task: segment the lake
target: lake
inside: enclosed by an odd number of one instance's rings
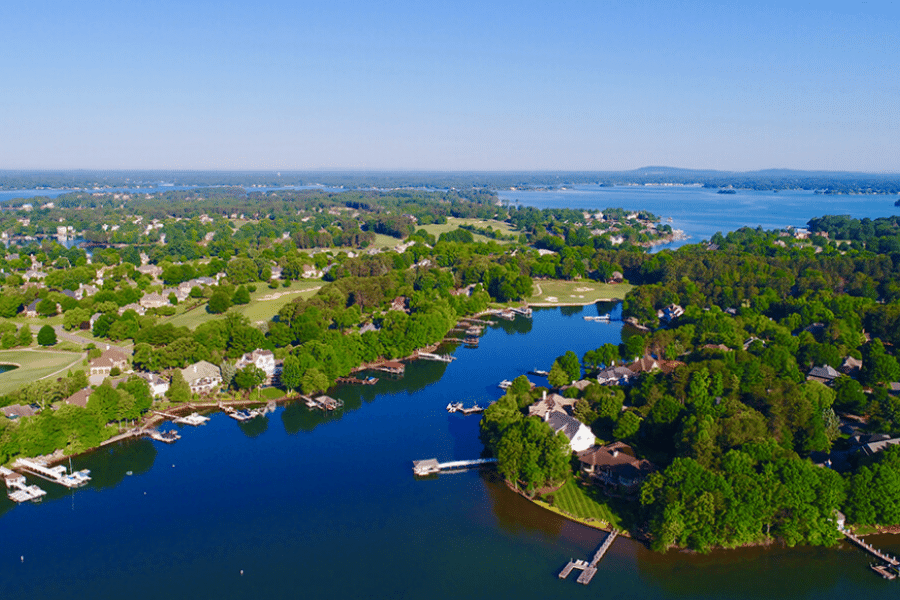
[[[619,207],[631,210],[646,210],[663,218],[663,222],[684,231],[690,239],[656,247],[656,251],[710,239],[715,233],[732,231],[744,226],[777,229],[789,226],[804,227],[811,218],[827,215],[850,215],[854,217],[872,219],[900,214],[900,208],[893,206],[898,197],[883,195],[827,195],[801,190],[763,191],[737,190],[735,194],[718,194],[716,190],[698,187],[644,186],[623,186],[607,187],[595,185],[584,185],[565,190],[543,191],[498,191],[501,201],[540,208],[570,208],[600,210]]]
[[[294,403],[244,425],[218,413],[203,427],[176,426],[184,437],[172,446],[146,440],[121,443],[73,460],[74,467],[92,469],[91,486],[72,492],[46,482],[37,481],[49,494],[42,504],[15,505],[0,495],[0,595],[3,599],[213,597],[218,598],[493,598],[602,597],[619,598],[798,598],[895,597],[898,587],[871,574],[866,556],[851,548],[750,549],[699,556],[684,553],[654,554],[637,543],[620,537],[600,564],[600,571],[587,588],[555,576],[570,558],[588,558],[606,535],[535,507],[503,486],[489,469],[416,480],[411,474],[412,459],[466,459],[479,457],[478,417],[446,413],[449,401],[488,403],[502,395],[496,384],[536,368],[548,369],[555,357],[570,349],[578,353],[621,340],[621,322],[587,322],[582,316],[621,311],[619,305],[535,309],[533,321],[520,318],[488,328],[478,349],[456,348],[454,363],[417,362],[409,365],[404,379],[384,379],[374,386],[343,387],[332,393],[345,401],[345,410],[326,415]],[[895,554],[900,553],[900,538],[885,536],[875,542]]]

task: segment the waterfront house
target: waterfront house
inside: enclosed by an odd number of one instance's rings
[[[199,394],[212,392],[220,386],[222,382],[222,378],[220,368],[206,361],[200,361],[181,370],[182,375],[193,393]]]
[[[169,390],[169,381],[157,373],[143,372],[137,374],[142,378],[146,380],[151,391],[151,395],[155,398],[161,397]]]
[[[271,384],[276,372],[276,364],[273,352],[269,350],[257,349],[252,352],[245,354],[237,361],[235,365],[237,369],[242,369],[252,364],[266,373],[266,384]]]
[[[604,369],[597,373],[597,380],[600,385],[627,385],[637,375],[627,367],[618,366]]]
[[[550,413],[557,412],[568,415],[570,414],[572,409],[577,402],[577,399],[567,398],[556,393],[552,393],[548,395],[545,391],[541,400],[534,403],[528,407],[528,412],[529,416],[535,416],[544,421]]]
[[[603,484],[626,491],[636,491],[645,477],[654,470],[653,464],[646,460],[636,458],[631,447],[622,442],[615,442],[605,446],[594,446],[578,453],[578,458],[583,472]]]
[[[684,309],[680,305],[672,304],[657,312],[658,318],[662,321],[669,323],[684,314]]]
[[[596,439],[589,427],[565,413],[553,411],[548,413],[545,417],[545,422],[549,425],[555,434],[562,432],[568,440],[570,450],[574,452],[579,452],[587,449],[595,444]]]

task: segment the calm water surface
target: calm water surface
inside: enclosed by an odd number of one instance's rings
[[[74,460],[74,467],[93,470],[92,486],[72,492],[42,481],[50,496],[41,504],[16,506],[0,496],[0,598],[277,598],[532,598],[567,597],[648,598],[889,598],[900,589],[868,572],[866,557],[851,548],[742,550],[699,557],[680,553],[657,555],[626,539],[617,540],[589,588],[555,577],[569,558],[588,558],[605,535],[539,509],[507,490],[490,471],[471,471],[416,481],[411,474],[411,459],[435,457],[442,460],[474,458],[480,454],[477,419],[445,412],[448,401],[489,402],[501,396],[496,384],[535,368],[548,368],[554,358],[569,348],[580,354],[604,343],[620,342],[620,323],[587,323],[581,316],[620,308],[602,305],[535,310],[534,322],[520,319],[488,329],[478,349],[457,348],[453,364],[414,362],[403,379],[336,391],[347,405],[341,413],[324,416],[295,403],[243,426],[219,413],[203,428],[181,427],[182,439],[172,446],[144,440],[120,444]],[[888,537],[877,543],[900,554],[900,540]]]
[[[900,213],[900,208],[893,206],[898,197],[883,195],[824,195],[802,190],[764,191],[737,190],[735,194],[719,194],[714,190],[697,187],[633,186],[606,187],[585,185],[566,190],[546,191],[499,191],[499,196],[503,201],[541,208],[573,208],[598,210],[617,207],[633,210],[647,210],[665,219],[671,217],[673,228],[682,230],[691,237],[687,240],[656,248],[671,248],[708,239],[717,232],[728,232],[744,226],[774,229],[788,226],[805,227],[810,218],[826,215],[850,215],[857,218],[874,218],[891,216]]]

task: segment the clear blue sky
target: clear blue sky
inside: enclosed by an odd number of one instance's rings
[[[509,169],[618,170],[653,165],[740,170],[787,168],[900,172],[900,5],[892,2],[797,2],[499,1],[201,0],[8,0],[0,4],[0,169],[36,168],[141,169],[383,169],[488,170]]]

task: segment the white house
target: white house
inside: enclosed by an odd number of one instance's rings
[[[161,397],[169,390],[169,381],[158,374],[154,373],[145,372],[138,374],[147,381],[152,395],[154,398]]]
[[[206,361],[200,361],[180,371],[188,384],[192,393],[207,393],[213,391],[221,385],[222,379],[220,368]]]
[[[252,364],[266,373],[266,383],[270,383],[276,373],[276,367],[275,358],[273,352],[269,350],[257,349],[252,352],[245,354],[237,361],[235,366],[240,369]]]
[[[561,412],[552,411],[546,414],[545,419],[555,433],[563,432],[569,441],[570,450],[576,452],[580,452],[593,446],[596,440],[594,435],[590,428],[573,417]]]

